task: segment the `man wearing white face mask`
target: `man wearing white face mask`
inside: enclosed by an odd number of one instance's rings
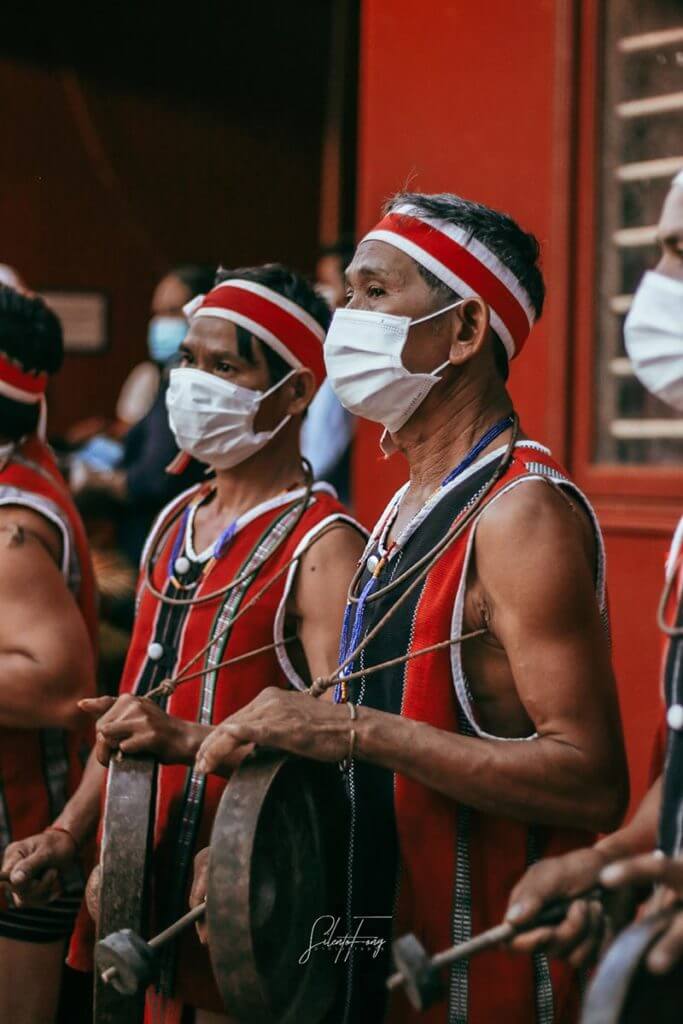
[[[667,562],[665,599],[660,610],[660,623],[670,638],[664,661],[663,689],[667,703],[668,734],[665,777],[657,779],[628,825],[589,848],[563,857],[541,862],[527,873],[513,893],[509,919],[524,922],[546,900],[577,895],[601,881],[609,886],[662,884],[667,887],[665,901],[683,897],[683,676],[680,657],[683,610],[681,606],[683,517],[677,527]],[[661,256],[654,270],[646,273],[637,290],[624,326],[626,348],[638,377],[650,392],[683,413],[683,170],[675,177],[663,207],[658,228]],[[530,952],[541,946],[580,965],[597,951],[602,933],[600,917],[577,898],[565,922],[554,929],[535,930],[514,942],[519,951]],[[683,914],[679,914],[648,954],[648,966],[654,973],[664,973],[683,957]],[[652,855],[655,846],[668,857]]]
[[[81,838],[96,828],[100,786],[111,751],[152,753],[162,762],[158,778],[154,860],[155,926],[160,928],[186,911],[193,853],[207,845],[214,814],[226,780],[206,779],[191,768],[199,744],[211,729],[267,689],[305,686],[335,666],[347,588],[363,546],[363,535],[327,484],[315,484],[298,448],[302,416],[325,375],[322,346],[330,315],[327,306],[304,280],[279,265],[219,273],[215,287],[189,307],[190,328],[181,348],[181,367],[172,370],[167,399],[170,423],[183,457],[195,456],[215,474],[165,508],[153,529],[143,555],[138,610],[119,697],[86,701],[81,707],[98,718],[96,756],[89,764],[86,781],[64,812],[66,829]],[[213,1014],[222,1008],[205,951],[192,931],[163,960],[159,995],[150,993],[153,1020],[176,1021],[184,1004]],[[16,849],[8,853],[11,870],[23,873],[23,890],[51,861],[40,858],[42,837],[33,837],[29,864]],[[84,925],[72,946],[72,963],[88,968],[92,940]],[[138,698],[155,691],[166,709]]]
[[[532,859],[585,844],[589,834],[616,826],[626,805],[627,775],[606,625],[604,557],[599,527],[587,502],[544,446],[523,437],[505,384],[509,362],[519,353],[544,303],[537,242],[506,215],[456,196],[411,194],[392,199],[383,220],[361,242],[347,271],[350,302],[335,314],[324,352],[331,384],[345,407],[384,426],[383,451],[401,450],[409,462],[410,480],[393,498],[372,534],[352,589],[343,629],[340,670],[313,685],[317,694],[336,684],[337,705],[287,694],[258,699],[204,740],[197,763],[205,772],[229,763],[252,741],[303,750],[323,760],[345,759],[352,807],[347,929],[382,938],[413,931],[431,954],[500,922],[511,889]],[[542,955],[524,962],[499,949],[452,966],[445,998],[419,1019],[400,991],[387,1000],[385,980],[390,970],[388,943],[373,961],[356,948],[349,957],[345,1023],[510,1024],[573,1020],[579,988],[566,964],[550,965]],[[285,712],[298,726],[284,741],[278,724]]]
[[[170,367],[177,361],[179,349],[189,327],[182,307],[199,293],[207,291],[212,285],[215,270],[199,265],[187,265],[173,269],[158,282],[152,297],[146,344],[151,360],[137,365],[124,383],[117,403],[116,418],[110,429],[111,436],[98,436],[73,457],[71,483],[75,491],[91,490],[104,491],[121,505],[118,521],[117,544],[133,566],[138,564],[145,538],[156,515],[167,502],[200,479],[203,471],[195,464],[190,464],[181,476],[169,476],[165,468],[179,451],[169,427],[165,399]]]

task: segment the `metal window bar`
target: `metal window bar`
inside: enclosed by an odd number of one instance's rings
[[[630,359],[626,357],[616,357],[610,360],[609,367],[611,374],[616,377],[627,378],[635,376]]]
[[[655,407],[638,381],[623,348],[623,318],[630,310],[634,290],[642,273],[655,265],[659,210],[671,179],[683,166],[683,81],[676,70],[683,65],[683,27],[679,0],[649,0],[645,8],[640,0],[611,0],[605,7],[603,122],[601,145],[602,179],[599,254],[601,304],[599,324],[600,340],[595,366],[598,383],[595,411],[596,433],[594,456],[600,462],[653,463],[671,461],[673,453],[683,450],[683,418],[667,417],[666,406]]]
[[[623,53],[635,53],[653,49],[657,49],[683,42],[683,26],[632,35],[619,39],[617,45],[619,51]]]
[[[615,173],[617,179],[622,182],[647,181],[657,178],[669,178],[683,168],[683,155],[636,162],[622,165],[617,167]]]
[[[614,232],[613,237],[614,244],[620,248],[628,248],[645,246],[655,244],[657,240],[657,234],[658,226],[655,224],[653,225],[625,228],[620,229]]]
[[[610,426],[611,433],[614,438],[620,440],[660,440],[664,439],[679,440],[683,439],[683,419],[635,419],[619,419],[613,420]]]
[[[658,115],[683,109],[683,91],[625,101],[617,104],[615,108],[618,117],[627,118]]]
[[[633,294],[620,294],[610,298],[610,309],[614,314],[619,315],[626,314],[630,308],[633,298]]]

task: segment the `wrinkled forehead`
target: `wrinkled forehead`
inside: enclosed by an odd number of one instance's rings
[[[396,247],[380,240],[370,239],[361,242],[358,246],[351,262],[346,269],[346,276],[349,281],[359,280],[373,276],[381,276],[392,279],[395,284],[409,284],[420,278],[418,264],[409,256]]]
[[[663,206],[658,228],[658,235],[662,241],[674,237],[683,238],[683,187],[675,185],[671,187]]]

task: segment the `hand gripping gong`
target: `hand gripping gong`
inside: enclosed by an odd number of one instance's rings
[[[676,909],[680,910],[680,904],[638,921],[620,933],[602,960],[587,991],[580,1024],[680,1024],[683,1019],[683,963],[664,975],[654,975],[648,971],[645,961],[647,954],[665,928]]]
[[[214,972],[228,1015],[245,1024],[321,1024],[337,996],[343,964],[336,965],[327,950],[315,950],[304,964],[298,962],[310,944],[311,931],[318,918],[342,913],[348,816],[338,767],[268,751],[261,751],[241,764],[223,793],[212,832],[207,898],[209,947]]]
[[[124,928],[142,932],[145,922],[145,902],[155,796],[156,762],[149,758],[115,757],[110,762],[107,784],[101,851],[101,874],[97,936],[98,940]],[[144,1010],[144,988],[136,996],[124,996],[103,982],[97,971],[95,981],[95,1024],[141,1024]]]

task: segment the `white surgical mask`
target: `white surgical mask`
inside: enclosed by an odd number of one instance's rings
[[[356,415],[381,423],[391,433],[398,431],[407,421],[439,379],[439,374],[449,363],[448,359],[430,373],[412,373],[403,365],[402,354],[411,326],[428,321],[454,308],[460,300],[436,312],[417,319],[378,312],[343,308],[335,312],[324,345],[324,357],[331,385],[343,406]]]
[[[650,271],[645,274],[636,292],[624,326],[625,346],[636,375],[643,385],[654,395],[678,410],[683,412],[683,283],[660,273]]]
[[[253,424],[262,400],[276,390],[293,374],[294,370],[266,392],[244,388],[208,372],[189,367],[182,367],[171,370],[166,400],[170,426],[180,449],[217,469],[228,469],[247,459],[265,446],[282,428],[291,417],[286,415],[274,430],[254,432]]]

